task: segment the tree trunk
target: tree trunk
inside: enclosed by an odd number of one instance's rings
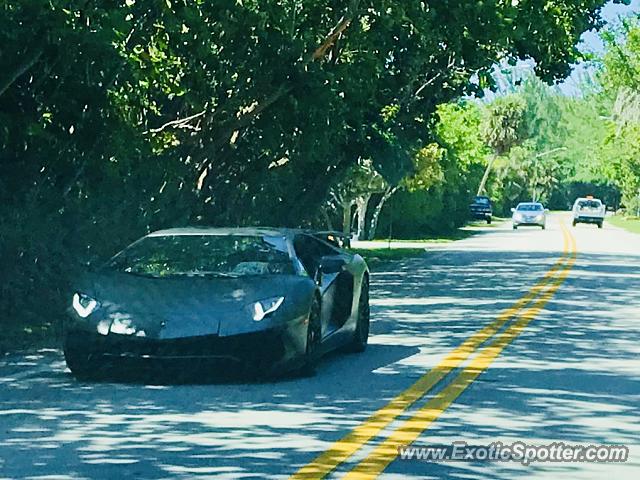
[[[375,208],[372,216],[369,230],[367,239],[372,240],[375,238],[375,234],[376,232],[380,214],[385,203],[398,189],[398,186],[391,187],[387,187],[383,195],[378,203]]]
[[[346,201],[342,203],[343,213],[343,232],[346,236],[351,234],[351,208],[353,205],[353,201]]]
[[[200,153],[200,157],[196,161],[199,177],[203,175],[206,169],[210,168],[212,162],[206,157],[214,156],[217,151],[230,141],[234,133],[248,126],[265,110],[293,91],[294,86],[288,82],[281,84],[273,93],[261,101],[257,100],[253,107],[243,113],[239,111],[236,116],[231,122],[218,126],[214,125],[215,113],[204,119],[202,130],[213,130],[218,129],[220,133],[214,134],[214,141]],[[324,59],[331,48],[351,25],[358,15],[360,0],[353,0],[348,8],[347,12],[314,50],[305,60],[303,65],[306,66]]]
[[[31,55],[24,60],[12,73],[10,73],[6,79],[0,83],[0,96],[19,78],[29,70],[38,60],[43,52],[41,48],[37,50],[33,51]]]
[[[325,221],[326,226],[328,230],[333,231],[334,229],[333,224],[329,215],[326,209],[324,207],[320,209],[323,217]]]
[[[359,240],[366,238],[366,215],[371,194],[369,193],[356,198],[357,227],[356,238]]]
[[[490,158],[486,168],[484,174],[477,192],[477,196],[479,196],[483,194],[485,190],[487,180],[491,170],[496,157],[494,153]]]

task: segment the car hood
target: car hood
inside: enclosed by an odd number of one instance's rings
[[[255,331],[274,326],[278,323],[303,314],[309,303],[304,301],[313,295],[314,284],[309,278],[292,275],[251,276],[237,278],[191,277],[153,278],[117,272],[101,272],[86,275],[77,290],[96,299],[101,306],[92,317],[95,322],[105,321],[110,324],[110,334],[133,335],[162,339],[191,337],[216,334],[222,336]],[[258,323],[252,320],[252,308],[256,301],[280,296],[285,297],[285,301],[274,315]]]

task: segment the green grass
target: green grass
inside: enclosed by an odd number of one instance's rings
[[[494,217],[492,224],[486,224],[486,222],[478,221],[471,222],[465,226],[448,233],[435,235],[430,235],[417,239],[377,239],[373,241],[368,245],[364,247],[352,248],[350,250],[361,255],[367,262],[370,265],[392,261],[418,257],[424,254],[430,244],[437,243],[447,243],[465,239],[477,234],[488,228],[494,228],[498,226],[506,220],[505,218]]]
[[[487,222],[481,220],[469,222],[467,225],[447,233],[443,233],[435,235],[427,235],[418,239],[391,239],[391,244],[396,243],[447,243],[465,239],[477,234],[479,232],[478,228],[496,228],[502,223],[511,219],[499,217],[493,217],[491,225],[486,223]],[[374,241],[387,243],[390,241],[385,238],[379,238]]]
[[[500,224],[506,221],[510,221],[512,217],[499,217],[493,216],[491,224],[487,224],[486,221],[479,220],[475,220],[468,223],[466,227],[479,227],[494,228],[500,226]]]
[[[640,217],[625,217],[621,215],[617,215],[606,218],[606,220],[613,225],[624,229],[630,232],[640,234]]]
[[[417,257],[425,253],[425,249],[421,248],[373,248],[367,249],[361,248],[359,249],[350,249],[350,252],[358,253],[366,260],[368,264],[373,264],[381,262],[399,260]]]
[[[448,234],[441,234],[432,236],[428,235],[422,238],[416,239],[391,239],[391,244],[398,243],[446,243],[464,239],[474,235],[476,232],[472,230],[460,229]],[[389,239],[377,239],[374,241],[387,244],[389,243]]]

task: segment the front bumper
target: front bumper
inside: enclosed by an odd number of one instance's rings
[[[476,219],[484,219],[492,216],[492,212],[488,211],[472,210],[470,213],[471,218]]]
[[[513,216],[512,219],[513,224],[515,227],[524,226],[538,226],[542,227],[546,225],[546,216],[528,216]]]
[[[521,226],[545,226],[545,222],[544,221],[540,222],[534,222],[513,222],[513,225],[518,227]]]
[[[120,360],[163,361],[196,361],[217,362],[222,365],[243,364],[276,364],[287,357],[287,346],[282,332],[275,330],[268,330],[252,333],[223,337],[216,335],[209,335],[196,337],[162,340],[110,334],[106,336],[82,330],[69,330],[65,336],[65,349],[83,353],[91,363],[104,364]]]

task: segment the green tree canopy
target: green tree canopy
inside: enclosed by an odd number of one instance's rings
[[[48,285],[65,285],[71,266],[62,272],[59,265],[75,265],[107,253],[154,227],[192,223],[310,225],[316,223],[332,189],[361,158],[370,159],[382,176],[403,178],[412,169],[414,154],[435,142],[433,115],[439,105],[491,88],[494,63],[533,58],[539,76],[546,81],[563,78],[581,56],[576,46],[582,33],[600,25],[599,11],[606,0],[548,0],[543,9],[537,0],[479,2],[355,0],[345,2],[306,0],[129,0],[98,2],[94,0],[0,0],[0,206],[0,246],[5,268],[0,279],[19,295],[17,301],[0,300],[5,319],[28,308],[36,277]],[[443,176],[460,171],[453,156],[441,157]],[[429,191],[451,192],[444,185],[434,185]],[[56,306],[54,293],[47,304]]]

